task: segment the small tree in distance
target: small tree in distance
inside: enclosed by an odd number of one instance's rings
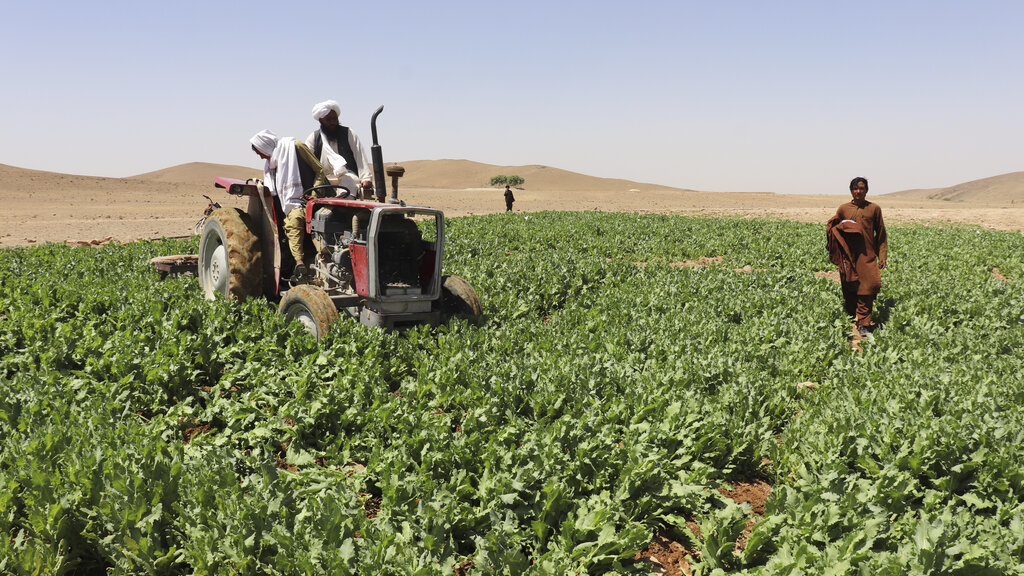
[[[513,187],[519,187],[526,181],[521,176],[515,175],[498,175],[491,178],[490,183],[491,186],[496,186],[507,185]]]

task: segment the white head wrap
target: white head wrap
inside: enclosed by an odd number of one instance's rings
[[[312,110],[312,115],[315,120],[319,120],[327,115],[332,109],[340,118],[340,107],[337,101],[332,100],[328,100],[315,105]]]
[[[276,134],[269,130],[263,130],[250,139],[250,143],[261,153],[267,156],[271,156],[275,150],[279,138]]]

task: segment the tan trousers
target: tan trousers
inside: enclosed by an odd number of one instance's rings
[[[291,253],[297,264],[304,264],[305,218],[305,209],[301,207],[291,210],[285,217],[283,225]]]

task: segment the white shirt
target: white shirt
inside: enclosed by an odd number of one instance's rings
[[[320,132],[323,146],[319,160],[323,167],[325,176],[333,184],[347,187],[354,193],[358,194],[361,189],[361,182],[372,181],[372,176],[365,152],[358,137],[352,129],[348,129],[348,143],[353,153],[356,164],[355,168],[348,165],[337,151],[337,140],[328,138],[322,131],[313,131],[307,138],[305,144],[313,151],[317,132]]]
[[[301,200],[303,189],[298,163],[299,159],[295,148],[296,142],[294,138],[286,137],[279,139],[270,159],[266,160],[264,169],[265,175],[264,181],[275,195],[279,196],[284,214],[288,214],[291,210],[301,207]]]

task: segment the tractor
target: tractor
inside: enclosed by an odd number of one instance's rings
[[[401,166],[384,166],[375,124],[383,105],[371,117],[374,199],[360,199],[358,193],[341,186],[320,186],[305,191],[307,252],[306,275],[294,276],[297,264],[292,258],[283,229],[283,214],[279,199],[260,181],[216,177],[213,184],[233,195],[249,196],[247,211],[223,207],[211,200],[201,229],[197,275],[206,299],[220,296],[232,299],[260,296],[279,301],[278,316],[299,322],[318,340],[341,313],[349,315],[365,325],[398,330],[422,324],[435,325],[454,316],[477,318],[483,313],[476,290],[462,277],[441,275],[446,231],[442,210],[406,204],[398,199],[398,179],[405,173]],[[391,198],[386,198],[385,174],[393,180]]]

